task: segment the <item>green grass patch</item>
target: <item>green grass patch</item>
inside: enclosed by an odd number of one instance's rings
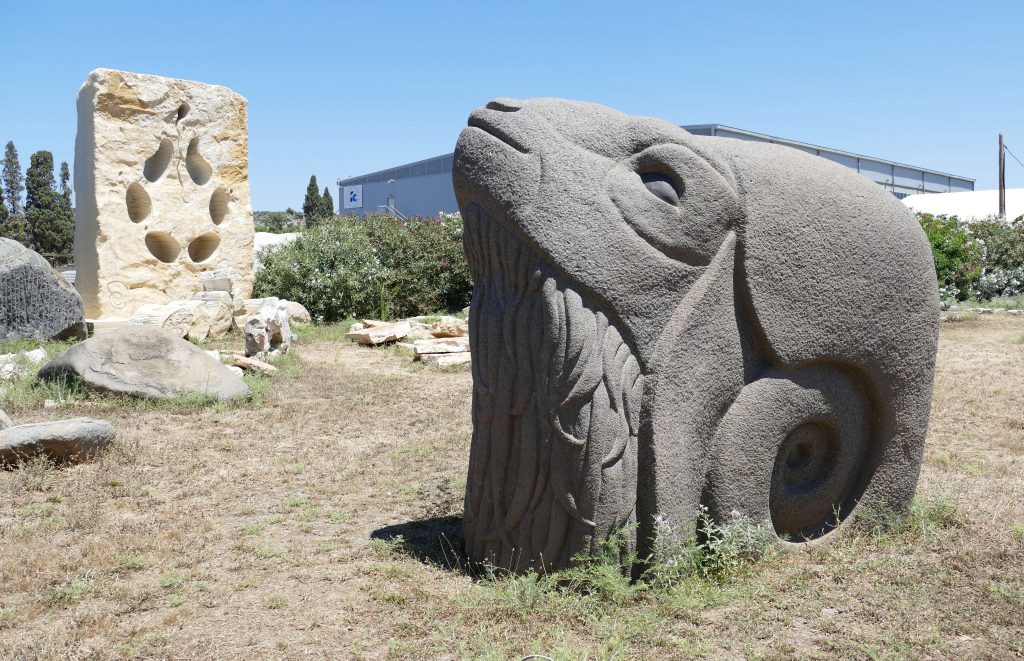
[[[92,582],[82,579],[76,579],[76,580],[56,588],[51,595],[50,600],[52,604],[67,607],[71,606],[82,600],[92,589]]]

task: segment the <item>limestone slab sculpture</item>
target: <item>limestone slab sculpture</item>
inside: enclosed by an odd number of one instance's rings
[[[251,296],[254,233],[248,175],[247,100],[227,88],[196,82],[98,68],[89,75],[78,95],[78,128],[75,157],[76,225],[75,241],[76,285],[84,300],[86,316],[92,319],[129,318],[143,304],[161,304],[189,298],[204,289],[199,274],[228,269],[233,273],[231,293],[235,299]]]
[[[594,553],[602,541],[622,531],[643,559],[652,551],[655,516],[682,530],[692,528],[703,505],[718,520],[737,510],[791,542],[821,539],[862,508],[906,509],[916,487],[930,407],[938,323],[937,285],[928,242],[909,211],[884,189],[836,164],[782,146],[692,135],[662,120],[627,115],[593,104],[551,99],[499,100],[473,112],[456,146],[453,178],[465,224],[465,247],[475,283],[470,322],[473,363],[473,430],[465,507],[465,538],[470,559],[514,570],[565,567],[577,553]]]

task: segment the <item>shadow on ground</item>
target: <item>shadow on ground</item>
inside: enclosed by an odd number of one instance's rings
[[[419,520],[383,527],[372,532],[370,538],[390,542],[396,542],[398,538],[402,538],[401,552],[422,562],[464,573],[468,572],[469,565],[464,551],[462,527],[462,516],[445,516]]]

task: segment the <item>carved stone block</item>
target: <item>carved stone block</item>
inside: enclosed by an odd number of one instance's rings
[[[470,559],[516,570],[565,567],[577,553],[595,553],[603,540],[621,532],[643,558],[651,553],[657,516],[683,534],[694,526],[703,505],[720,521],[737,510],[791,542],[821,539],[863,509],[906,510],[916,487],[928,419],[938,330],[938,292],[929,244],[911,213],[887,191],[843,167],[784,146],[696,136],[658,119],[629,116],[601,106],[553,99],[498,100],[473,112],[456,146],[453,181],[466,225],[464,242],[475,285],[470,315],[474,423],[465,507],[465,538]]]
[[[78,129],[75,162],[76,222],[75,244],[76,282],[89,318],[128,318],[142,305],[189,299],[205,288],[200,274],[231,271],[230,291],[235,299],[251,296],[253,228],[248,172],[246,99],[224,87],[189,81],[103,69],[90,73],[78,96]]]

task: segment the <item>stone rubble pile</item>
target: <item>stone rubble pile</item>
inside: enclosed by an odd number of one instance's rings
[[[245,356],[262,358],[276,356],[285,353],[289,350],[294,337],[291,332],[288,302],[274,297],[264,299],[257,313],[249,317],[244,326],[243,331],[245,338]]]
[[[360,323],[354,324],[346,335],[347,339],[362,345],[371,346],[393,343],[412,351],[414,359],[435,367],[446,367],[471,363],[468,321],[456,317],[443,316],[440,320],[429,324],[423,322],[423,316],[392,322],[365,319]]]
[[[26,376],[30,371],[30,367],[43,364],[47,358],[46,350],[41,347],[33,350],[0,355],[0,381],[16,381]]]

